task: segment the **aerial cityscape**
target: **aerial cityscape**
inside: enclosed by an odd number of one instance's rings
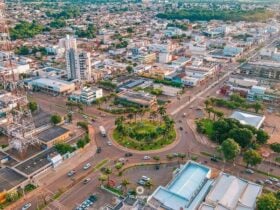
[[[15,210],[211,210],[280,210],[280,0],[0,0],[0,209]]]

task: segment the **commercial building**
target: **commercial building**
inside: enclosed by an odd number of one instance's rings
[[[128,104],[134,105],[140,107],[152,108],[156,106],[157,104],[157,100],[156,96],[154,96],[148,93],[142,92],[138,92],[130,90],[125,90],[117,94],[117,98],[116,99],[118,103],[125,104],[127,105]]]
[[[68,94],[74,91],[75,89],[75,85],[73,82],[69,82],[61,80],[56,79],[42,78],[38,78],[40,79],[35,79],[27,82],[28,86],[28,88],[32,89],[35,91],[40,91],[52,94]]]
[[[69,97],[69,101],[70,100],[83,103],[89,105],[93,102],[102,97],[103,97],[103,90],[101,88],[85,87],[80,90],[81,91],[76,91],[72,93]]]
[[[209,191],[210,187],[213,182],[210,178],[211,174],[211,169],[205,166],[195,162],[189,161],[183,166],[179,169],[174,172],[174,176],[170,183],[165,187],[159,186],[147,200],[148,205],[153,209],[181,210],[193,210],[198,208],[203,201]]]
[[[214,183],[209,193],[206,197],[205,202],[200,206],[199,210],[214,210],[218,209],[225,210],[252,210],[256,209],[256,203],[257,197],[261,194],[262,190],[262,186],[251,182],[225,173],[221,173],[217,180]]]
[[[270,79],[280,80],[280,62],[260,60],[261,61],[255,61],[249,62],[241,66],[239,72],[241,75],[245,75],[251,77],[258,77]]]
[[[252,86],[250,90],[248,90],[247,95],[247,100],[250,101],[254,101],[259,100],[257,101],[262,101],[269,104],[279,105],[280,103],[280,91],[276,90],[273,90],[265,87],[259,86]]]
[[[238,120],[241,124],[248,125],[250,125],[258,129],[261,127],[265,119],[265,116],[261,115],[259,115],[248,113],[238,111],[234,111],[232,115],[229,117]]]
[[[50,128],[46,130],[45,130],[38,134],[38,139],[48,148],[52,147],[53,145],[57,143],[62,142],[68,139],[70,135],[70,131],[67,129],[59,126],[55,126]]]

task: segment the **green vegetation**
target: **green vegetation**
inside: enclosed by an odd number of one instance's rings
[[[178,19],[188,19],[191,21],[207,21],[215,19],[215,20],[234,21],[263,21],[273,17],[274,13],[270,11],[265,9],[258,9],[246,11],[238,10],[227,10],[213,9],[213,10],[198,8],[193,8],[188,10],[184,9],[174,11],[165,13],[161,13],[157,14],[158,19],[159,18],[168,19],[173,19],[171,20]]]
[[[99,81],[99,85],[105,89],[109,90],[113,90],[117,87],[116,84],[115,84],[108,80],[101,80],[103,81]]]
[[[85,136],[77,141],[77,148],[84,148],[86,144],[87,145],[90,141],[90,138],[88,134],[85,135]]]
[[[62,28],[66,26],[66,21],[62,18],[58,18],[54,19],[50,24],[50,27],[54,28],[58,28],[56,29],[61,28]]]
[[[50,119],[50,122],[55,125],[59,124],[62,120],[61,116],[54,114],[56,115],[52,115]]]
[[[47,50],[43,47],[32,47],[22,46],[18,48],[15,51],[16,54],[21,55],[35,55],[37,53],[41,53],[43,55],[47,55]]]
[[[77,126],[80,126],[82,128],[88,133],[88,123],[87,122],[79,121],[81,122],[77,122]]]
[[[155,79],[154,82],[156,83],[160,83],[166,85],[175,87],[180,88],[182,88],[183,85],[181,83],[175,82],[168,80]]]
[[[114,139],[120,144],[128,148],[139,150],[150,150],[159,149],[173,142],[176,136],[176,133],[174,127],[174,121],[166,115],[163,115],[163,121],[154,121],[156,120],[150,121],[144,120],[132,122],[125,122],[124,117],[117,118],[115,122],[116,128],[113,133]]]
[[[133,90],[138,91],[144,91],[152,94],[157,96],[162,95],[162,91],[163,92],[160,88],[154,88],[151,86],[149,87],[144,88],[138,87],[137,87]]]
[[[35,185],[31,184],[27,184],[24,188],[25,193],[26,192],[29,192],[37,188]]]
[[[99,170],[99,169],[105,165],[108,161],[108,159],[105,159],[97,163],[95,167],[94,166],[93,171]]]
[[[221,150],[224,156],[225,160],[230,161],[234,160],[239,154],[240,152],[240,148],[239,144],[236,143],[233,139],[229,138],[224,141],[223,142],[221,145]]]
[[[131,66],[127,66],[126,69],[128,73],[132,73],[133,71],[133,67]]]
[[[278,193],[274,193],[270,192],[268,193],[264,193],[258,198],[257,203],[257,209],[260,210],[276,210],[280,209],[280,202],[279,191]]]
[[[28,105],[28,107],[32,113],[33,112],[36,111],[38,108],[38,106],[36,102],[29,102]]]
[[[26,21],[22,21],[14,27],[15,28],[10,29],[10,35],[12,40],[20,39],[31,38],[32,38],[38,34],[39,34],[44,30],[44,26],[43,26],[39,24],[35,21],[34,20],[30,23]]]
[[[78,29],[76,31],[76,35],[81,38],[86,38],[91,39],[96,37],[96,29],[93,24],[89,24],[86,30],[82,30]]]
[[[114,46],[119,49],[120,48],[126,48],[128,46],[128,42],[124,40],[125,41],[121,41]]]
[[[78,18],[76,17],[80,16],[80,11],[79,7],[75,6],[76,7],[72,6],[67,6],[69,7],[63,8],[64,9],[60,12],[57,12],[47,11],[46,14],[48,17],[59,18],[69,19],[74,18]]]
[[[71,146],[72,145],[70,145],[66,143],[58,143],[56,144],[55,144],[54,148],[56,149],[59,154],[63,155],[69,152],[70,153],[71,153],[76,150],[76,148]]]
[[[270,145],[270,147],[274,152],[279,153],[280,153],[280,143],[274,143]]]
[[[176,27],[181,29],[185,31],[189,30],[188,29],[188,25],[184,23],[174,22],[172,23],[168,23],[167,27]]]
[[[224,107],[230,109],[238,109],[236,108],[242,109],[249,110],[247,109],[252,109],[257,113],[261,110],[263,110],[263,106],[262,104],[258,102],[252,103],[247,103],[245,98],[243,98],[237,94],[234,94],[230,96],[229,100],[226,100],[218,98],[211,98],[208,100],[207,101],[213,106]]]
[[[197,126],[197,130],[198,132],[206,135],[212,140],[220,144],[222,144],[224,140],[228,138],[232,138],[233,139],[243,148],[251,147],[257,144],[263,144],[267,142],[268,138],[268,135],[265,135],[267,138],[265,139],[257,136],[263,136],[262,132],[264,132],[265,131],[260,132],[255,128],[251,126],[242,124],[238,121],[234,119],[228,118],[222,118],[216,121],[209,119],[201,119],[197,121],[196,122]],[[256,135],[256,140],[252,137]]]
[[[251,149],[249,150],[248,150],[244,153],[243,158],[244,162],[247,164],[247,168],[250,164],[250,166],[256,166],[256,165],[261,163],[262,162],[262,158],[260,154],[256,151],[252,149]]]

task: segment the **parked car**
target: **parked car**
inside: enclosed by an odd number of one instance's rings
[[[97,197],[95,194],[93,194],[89,196],[88,200],[89,200],[94,203],[95,202],[96,202],[98,198]]]
[[[179,128],[182,132],[183,128],[183,127],[179,127]]]
[[[101,147],[97,147],[97,153],[101,153],[101,149],[102,151]]]
[[[86,170],[92,166],[90,165],[92,164],[88,163],[84,165],[83,169]]]
[[[125,163],[126,159],[124,158],[119,158],[118,161],[122,163]]]
[[[125,153],[125,157],[130,157],[134,155],[131,153]]]
[[[69,176],[67,177],[70,177],[74,175],[75,175],[76,171],[74,170],[70,170],[72,171],[69,171],[67,175]]]
[[[250,174],[254,174],[254,171],[250,169],[246,169],[245,172]]]
[[[30,208],[31,207],[31,203],[29,203],[25,204],[22,208],[22,210],[26,210]]]
[[[155,170],[159,170],[160,169],[160,165],[155,165]]]
[[[140,181],[139,179],[137,183],[140,185],[145,186],[146,182],[140,179]]]
[[[152,158],[149,156],[144,156],[143,158],[144,160],[148,160]]]
[[[256,180],[256,183],[259,184],[263,185],[264,183],[264,181],[260,180]]]
[[[278,179],[274,177],[271,177],[268,179],[274,182],[278,182],[279,180]]]
[[[267,179],[264,181],[266,184],[272,185],[273,183],[271,180]]]
[[[277,185],[276,186],[280,188],[280,182],[279,182],[275,184]]]
[[[146,176],[142,176],[141,179],[146,182],[152,180],[150,178]]]
[[[218,162],[218,159],[215,157],[211,157],[210,160],[214,162]]]
[[[83,184],[87,184],[91,179],[90,178],[86,178],[85,180],[84,178]]]
[[[107,143],[108,146],[111,146],[112,144],[109,140]]]

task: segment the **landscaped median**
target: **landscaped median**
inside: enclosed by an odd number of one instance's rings
[[[173,120],[168,117],[162,121],[152,121],[144,120],[132,122],[133,121],[126,122],[122,119],[118,118],[116,121],[116,127],[113,133],[113,139],[119,144],[124,147],[131,149],[143,151],[154,150],[160,149],[174,142],[176,138],[176,133]]]

